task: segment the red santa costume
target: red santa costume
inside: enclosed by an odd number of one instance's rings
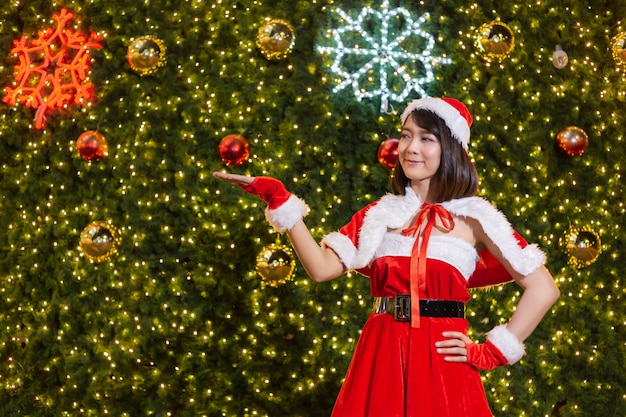
[[[467,335],[468,324],[464,317],[463,304],[470,299],[469,288],[493,285],[511,280],[510,275],[489,252],[478,253],[469,242],[443,234],[429,235],[437,217],[451,230],[454,226],[453,217],[467,217],[479,222],[485,234],[495,245],[514,270],[524,276],[533,272],[545,262],[545,254],[536,246],[527,244],[512,228],[505,216],[488,202],[478,197],[466,197],[435,204],[424,204],[411,188],[407,187],[404,195],[387,195],[356,213],[348,224],[339,230],[324,237],[322,245],[333,249],[347,270],[355,270],[369,278],[371,293],[376,301],[376,311],[370,315],[364,327],[331,417],[492,417],[478,369],[468,363],[448,362],[436,350],[435,343],[444,339],[442,331],[458,331]],[[412,101],[402,115],[403,124],[413,110],[426,109],[440,116],[449,128],[454,138],[467,150],[471,117],[465,106],[453,99],[428,98]],[[289,230],[308,210],[305,203],[294,195],[284,194],[286,202],[280,201],[280,207],[268,207],[266,217],[278,232]],[[523,344],[503,326],[498,326],[489,333],[486,344],[496,347],[499,364],[514,363],[524,354]],[[402,228],[417,215],[418,237],[391,232]],[[400,311],[401,303],[410,299],[409,311]]]
[[[486,398],[478,370],[468,364],[447,362],[436,352],[435,342],[443,339],[442,332],[451,330],[467,333],[468,322],[463,318],[437,317],[420,317],[420,327],[412,327],[409,322],[396,321],[394,315],[372,313],[365,324],[331,417],[492,417]],[[333,249],[348,269],[353,269],[369,277],[372,297],[390,297],[411,293],[408,273],[415,237],[388,232],[402,227],[420,210],[422,203],[409,186],[405,195],[388,195],[355,214],[350,222],[339,231],[327,235],[323,240],[323,244]],[[478,254],[470,244],[462,240],[436,234],[427,241],[426,281],[419,294],[419,300],[450,300],[464,303],[471,299],[467,288],[497,284],[510,279],[489,253]],[[488,202],[478,197],[470,197],[440,203],[450,214],[476,219],[518,273],[528,275],[543,264],[546,255],[534,245],[527,245],[514,231],[505,217]],[[496,343],[507,357],[506,341]]]

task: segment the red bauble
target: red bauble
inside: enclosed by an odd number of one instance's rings
[[[238,134],[230,134],[221,139],[219,146],[219,150],[220,156],[223,162],[228,165],[240,165],[247,161],[249,157],[249,146],[247,140],[242,136]]]
[[[583,154],[588,145],[588,136],[581,128],[574,126],[569,126],[559,132],[556,137],[556,144],[560,151],[569,156],[578,156]]]
[[[394,138],[390,138],[381,143],[378,149],[378,153],[377,154],[379,163],[384,167],[389,170],[393,170],[397,162],[398,156],[398,144],[399,140]]]
[[[87,161],[97,162],[108,155],[108,144],[106,138],[98,131],[89,130],[81,134],[76,141],[76,147],[77,151],[82,158]]]

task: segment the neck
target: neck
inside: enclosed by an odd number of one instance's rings
[[[411,187],[415,194],[419,197],[422,202],[431,203],[435,202],[429,197],[429,184],[422,181],[411,181],[410,187]]]

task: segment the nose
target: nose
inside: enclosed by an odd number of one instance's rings
[[[406,147],[406,151],[410,153],[418,153],[420,150],[420,142],[416,138],[412,138],[407,144]]]

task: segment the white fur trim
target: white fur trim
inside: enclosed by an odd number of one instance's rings
[[[277,233],[282,233],[289,230],[309,212],[309,207],[303,200],[292,194],[286,202],[276,209],[272,209],[266,208],[265,214],[267,220]]]
[[[477,253],[473,246],[462,239],[436,235],[430,237],[427,248],[427,258],[440,260],[454,266],[463,276],[467,281],[475,269],[478,258]]]
[[[543,251],[534,244],[529,245],[522,249],[519,245],[514,233],[513,229],[503,213],[498,210],[489,202],[479,197],[469,197],[449,201],[441,204],[451,213],[458,216],[463,216],[475,219],[480,223],[485,233],[500,250],[504,258],[510,263],[514,270],[524,276],[528,275],[538,269],[545,261],[546,257]]]
[[[464,277],[467,280],[475,269],[478,256],[473,246],[461,239],[438,235],[434,235],[430,237],[427,248],[427,258],[443,261],[456,268]],[[415,240],[415,237],[394,233],[387,233],[383,239],[375,254],[374,258],[387,257],[385,256],[398,257],[410,257]]]
[[[353,261],[357,253],[357,249],[348,237],[338,232],[332,232],[324,237],[321,243],[322,245],[331,248],[336,253],[347,270],[351,270],[354,269],[353,265]]]
[[[385,256],[402,257],[410,257],[415,241],[415,236],[407,236],[397,233],[386,233],[383,240],[377,249],[374,258],[387,257]],[[430,244],[428,248],[430,250]]]
[[[436,114],[443,119],[453,135],[466,151],[467,150],[470,138],[470,128],[466,119],[451,105],[439,98],[424,98],[413,100],[404,111],[401,116],[401,120],[403,125],[408,117],[413,111],[421,109],[428,110]]]
[[[506,325],[500,325],[492,329],[488,334],[487,339],[493,343],[501,352],[506,358],[509,364],[513,364],[520,360],[525,355],[525,348],[522,342],[512,333],[507,329]]]
[[[364,217],[360,231],[356,248],[348,238],[339,242],[338,237],[324,238],[326,244],[338,253],[348,270],[366,267],[375,257],[389,229],[397,229],[403,227],[420,209],[422,202],[410,187],[407,187],[405,196],[387,194],[368,210]],[[468,197],[441,203],[453,215],[472,218],[478,221],[487,235],[501,251],[504,257],[511,265],[515,271],[525,276],[533,272],[545,262],[545,254],[535,245],[529,245],[522,249],[514,235],[514,231],[505,216],[486,200],[478,197]],[[465,276],[470,270],[464,266],[459,268]]]
[[[359,233],[358,244],[358,251],[353,262],[353,268],[358,269],[366,266],[373,260],[375,253],[389,229],[397,229],[403,227],[418,211],[422,202],[409,186],[405,196],[388,194],[382,197],[377,204],[369,209],[364,218],[362,226]]]

